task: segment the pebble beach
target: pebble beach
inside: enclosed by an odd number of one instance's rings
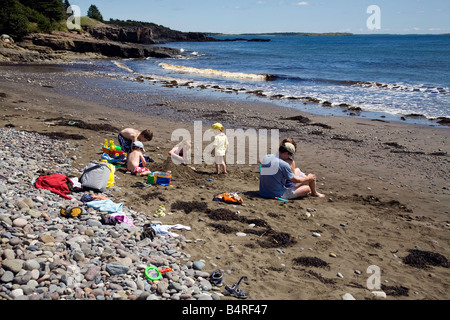
[[[209,273],[201,270],[205,264],[201,261],[190,261],[190,255],[181,250],[186,244],[186,239],[182,236],[175,238],[158,237],[152,241],[148,238],[141,239],[140,235],[143,224],[149,221],[142,214],[125,208],[124,212],[133,220],[135,227],[131,227],[127,224],[103,225],[100,221],[100,214],[95,210],[87,209],[83,202],[77,199],[65,200],[48,190],[32,188],[35,181],[46,168],[68,176],[80,176],[79,172],[70,166],[71,159],[67,154],[74,150],[68,142],[52,140],[46,137],[13,129],[0,129],[0,142],[5,150],[2,154],[0,191],[2,198],[0,213],[2,254],[1,298],[9,300],[63,300],[84,299],[107,300],[156,300],[160,299],[185,300],[205,300],[220,299],[220,293],[208,282]],[[161,281],[152,281],[145,278],[144,271],[148,265],[173,268]],[[60,215],[60,210],[69,207],[80,207],[84,209],[80,217],[68,218]],[[29,153],[29,145],[37,146],[35,152]],[[110,194],[105,193],[107,197],[115,198]]]

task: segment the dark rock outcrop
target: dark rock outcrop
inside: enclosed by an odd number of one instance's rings
[[[95,38],[103,40],[107,40],[124,42],[146,44],[158,44],[177,41],[214,41],[215,39],[207,36],[203,33],[193,32],[182,32],[159,26],[128,26],[104,25],[97,25],[86,27],[85,30]]]
[[[149,23],[145,25],[129,25],[121,26],[109,24],[102,24],[85,27],[84,32],[53,32],[49,34],[40,33],[27,35],[12,48],[9,44],[0,46],[0,61],[35,61],[61,59],[69,60],[78,57],[103,57],[126,58],[145,58],[149,57],[160,58],[170,58],[181,54],[178,50],[164,47],[152,46],[148,44],[157,44],[174,41],[215,41],[215,39],[207,36],[203,33],[191,32],[182,32]]]
[[[107,57],[130,58],[144,58],[148,57],[163,58],[168,58],[180,54],[176,49],[153,46],[145,46],[133,43],[126,43],[115,41],[96,39],[86,35],[80,35],[72,33],[61,33],[51,34],[31,34],[25,37],[19,45],[23,48],[49,54],[52,50],[53,52],[66,51],[76,53],[93,53]]]

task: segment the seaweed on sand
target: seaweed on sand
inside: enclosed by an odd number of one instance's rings
[[[234,233],[238,232],[238,229],[233,227],[222,224],[216,223],[210,223],[207,225],[213,227],[217,230],[222,233],[227,234]]]
[[[146,201],[153,199],[158,198],[161,196],[161,192],[153,192],[149,193],[146,194],[142,195],[141,194],[141,198]]]
[[[233,211],[225,208],[211,209],[208,208],[206,202],[193,201],[189,202],[178,200],[171,205],[172,210],[184,210],[186,214],[193,211],[204,212],[211,220],[220,221],[236,221],[247,224],[254,224],[259,227],[263,227],[265,230],[250,232],[264,238],[263,240],[259,239],[257,241],[260,246],[265,248],[286,247],[297,243],[296,239],[287,233],[274,231],[271,227],[264,219],[250,219],[240,215]],[[222,232],[230,231],[228,229],[218,224],[212,225]]]
[[[195,211],[204,212],[207,208],[207,204],[204,202],[194,201],[188,202],[180,200],[177,200],[176,202],[171,205],[171,209],[174,210],[182,210],[187,214],[195,210]]]
[[[85,122],[81,120],[71,119],[73,120],[68,120],[62,117],[59,118],[47,119],[44,121],[60,121],[55,125],[60,126],[70,126],[77,127],[81,129],[86,129],[95,131],[116,132],[120,131],[120,129],[109,124],[90,124]]]
[[[313,276],[322,282],[322,283],[327,284],[334,284],[337,282],[333,279],[331,279],[323,277],[322,275],[311,270],[309,270],[308,273],[309,274]]]
[[[49,137],[50,139],[57,140],[63,139],[80,140],[87,140],[87,138],[85,136],[76,134],[68,134],[64,132],[43,132],[38,134],[43,135]]]
[[[258,240],[259,245],[262,247],[268,248],[283,247],[287,247],[293,245],[297,243],[296,239],[287,233],[281,232],[277,232],[273,230],[268,230],[268,232],[264,235],[266,236],[266,240],[265,241],[261,240]]]
[[[408,296],[409,289],[405,287],[401,286],[387,286],[383,284],[382,283],[381,288],[386,294],[386,295],[395,296]]]
[[[450,267],[449,261],[441,254],[427,251],[423,251],[418,249],[412,249],[408,251],[411,253],[403,259],[404,263],[414,267],[419,268],[426,269],[429,265],[434,266],[441,266],[446,268]]]
[[[295,265],[300,265],[308,267],[313,267],[328,268],[329,270],[329,263],[317,257],[299,257],[293,259]]]

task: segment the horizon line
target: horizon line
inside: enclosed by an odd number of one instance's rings
[[[298,32],[294,31],[284,32],[252,32],[234,33],[214,32],[192,31],[185,31],[188,32],[199,32],[212,35],[212,34],[219,35],[227,36],[246,35],[258,35],[262,36],[266,35],[287,34],[319,34],[317,35],[324,34],[333,34],[354,35],[375,35],[373,36],[380,35],[450,35],[450,31],[449,33],[363,33],[341,32]]]

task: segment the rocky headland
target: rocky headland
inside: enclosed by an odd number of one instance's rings
[[[33,62],[61,60],[66,61],[77,59],[96,58],[145,58],[149,57],[160,58],[169,58],[180,54],[177,50],[169,48],[149,45],[175,41],[211,41],[215,40],[202,33],[176,31],[165,27],[153,25],[147,26],[123,26],[100,24],[98,25],[85,27],[83,31],[77,31],[67,32],[55,31],[49,34],[41,33],[28,34],[21,40],[16,42],[11,38],[7,37],[0,41],[0,61],[13,62]]]

